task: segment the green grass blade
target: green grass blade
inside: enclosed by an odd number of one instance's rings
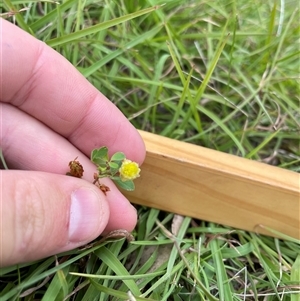
[[[245,150],[243,146],[234,133],[227,127],[223,121],[219,119],[216,115],[205,108],[205,107],[198,105],[198,110],[202,112],[212,120],[215,122],[215,126],[219,126],[232,140],[241,153],[244,158],[245,155]]]
[[[123,276],[129,276],[128,272],[118,259],[115,256],[111,251],[104,247],[100,249],[102,250],[97,251],[97,255],[102,261],[106,263],[108,267],[109,267],[113,270],[116,275],[120,276],[120,278]],[[135,282],[131,279],[124,279],[123,281],[126,285],[131,291],[134,295],[138,295],[140,294],[139,289]]]
[[[52,47],[53,47],[71,42],[80,39],[89,35],[95,34],[103,30],[127,21],[131,20],[135,18],[151,12],[155,10],[160,8],[162,6],[156,6],[142,10],[126,15],[120,17],[112,20],[106,21],[96,25],[81,30],[77,32],[74,32],[64,36],[52,39],[47,41],[47,44]]]
[[[110,62],[115,59],[123,53],[143,42],[147,39],[152,38],[161,28],[159,25],[158,27],[154,27],[152,30],[148,31],[127,43],[120,49],[114,51],[110,53],[97,62],[95,63],[91,66],[85,69],[81,69],[81,73],[86,77],[90,76],[91,75],[98,70],[103,66],[109,62]]]
[[[250,151],[245,157],[249,159],[256,155],[261,149],[262,149],[271,141],[279,134],[280,130],[273,132],[271,135],[267,136],[265,140],[264,140],[255,148]]]
[[[168,48],[173,61],[181,81],[182,85],[185,86],[186,79],[179,62],[176,53],[178,53],[178,52],[171,39],[171,42],[167,43]],[[200,117],[196,109],[195,101],[190,94],[190,90],[187,90],[188,94],[187,93],[190,106],[190,108],[186,115],[188,119],[190,115],[193,114],[197,127],[198,132],[202,132],[202,127]]]
[[[224,265],[224,261],[222,255],[222,253],[220,247],[220,243],[217,239],[213,239],[209,244],[212,254],[212,258],[214,262],[215,267],[215,271],[217,280],[217,284],[219,293],[219,300],[222,301],[231,301],[233,300],[232,291],[229,280],[227,276],[226,269]]]
[[[91,284],[100,291],[108,295],[113,296],[119,298],[123,300],[128,300],[128,294],[124,292],[120,292],[120,291],[109,288],[106,287],[96,282],[92,279],[90,279]],[[148,300],[151,301],[155,301],[154,299],[148,298],[139,297],[138,295],[133,294],[136,301],[144,301]]]
[[[291,274],[291,281],[297,285],[299,285],[300,283],[300,252],[296,259],[292,267]],[[291,301],[299,301],[299,294],[295,293],[291,295]]]
[[[162,275],[163,272],[161,271],[157,271],[159,272],[155,272],[147,274],[137,274],[133,275],[127,274],[121,275],[105,275],[87,274],[75,272],[71,272],[68,274],[80,277],[83,277],[91,279],[99,279],[118,280],[123,280],[121,281],[130,280],[137,280],[150,277],[150,278],[153,277],[157,276]]]
[[[39,18],[34,22],[30,24],[30,28],[35,32],[39,30],[43,27],[46,27],[48,23],[53,22],[57,22],[58,15],[58,4],[55,8],[43,16]],[[59,3],[59,8],[61,12],[65,12],[75,4],[74,0],[68,0],[64,2],[60,4]]]
[[[9,11],[15,13],[15,15],[14,16],[17,22],[19,27],[21,27],[21,28],[29,33],[34,36],[35,35],[33,30],[28,25],[25,21],[22,15],[22,12],[18,12],[15,7],[10,0],[3,0],[4,7]]]
[[[227,42],[228,36],[227,36],[220,45],[217,49],[217,50],[212,60],[204,78],[200,86],[197,91],[196,95],[195,96],[195,101],[197,102],[201,99],[206,88],[217,65],[218,62],[224,48]]]

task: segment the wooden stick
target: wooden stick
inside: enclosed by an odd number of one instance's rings
[[[126,196],[134,203],[156,208],[203,220],[269,235],[276,236],[263,227],[268,227],[294,238],[300,239],[300,225],[299,174],[276,167],[183,142],[178,141],[141,131],[140,133],[145,141],[147,152],[146,160],[142,166],[141,177],[135,181],[136,187],[135,192],[125,192]]]

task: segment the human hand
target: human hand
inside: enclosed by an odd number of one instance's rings
[[[127,158],[140,163],[144,160],[145,152],[143,141],[135,129],[115,106],[98,91],[64,58],[45,44],[37,40],[17,27],[0,18],[0,81],[1,117],[0,146],[10,170],[1,170],[0,225],[0,267],[38,259],[57,253],[69,250],[85,244],[94,239],[102,233],[107,233],[115,229],[132,230],[136,223],[136,211],[109,179],[103,179],[103,183],[109,186],[111,190],[106,197],[92,182],[95,169],[89,158],[92,149],[106,145],[112,153],[119,151],[124,152]],[[84,180],[67,176],[68,163],[77,156],[84,169]]]

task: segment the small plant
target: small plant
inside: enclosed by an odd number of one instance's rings
[[[140,169],[138,163],[132,161],[126,158],[125,154],[121,152],[117,152],[109,158],[108,153],[108,148],[104,146],[98,149],[94,149],[91,154],[91,160],[97,167],[97,173],[94,173],[94,180],[93,184],[97,185],[105,195],[110,189],[109,187],[101,183],[100,184],[100,179],[106,177],[111,179],[120,187],[124,189],[130,191],[134,191],[135,187],[133,180],[140,176]],[[83,176],[84,169],[76,157],[74,160],[69,162],[70,171],[66,173],[68,175],[80,178]]]

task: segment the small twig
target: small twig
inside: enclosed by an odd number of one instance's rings
[[[126,230],[124,229],[117,229],[119,230],[114,230],[110,232],[99,240],[90,244],[88,244],[84,246],[79,248],[81,250],[85,250],[98,245],[110,239],[115,239],[126,238],[127,242],[135,241],[134,240],[134,238],[132,234]]]
[[[42,282],[42,283],[37,286],[34,287],[27,290],[22,293],[21,293],[19,297],[25,297],[31,294],[36,291],[40,288],[44,286],[53,276],[54,275],[49,275],[51,276],[47,276]]]
[[[8,18],[14,16],[19,13],[26,11],[30,9],[29,7],[24,7],[26,8],[23,8],[17,11],[10,11],[3,13],[0,14],[0,17],[6,17]]]

